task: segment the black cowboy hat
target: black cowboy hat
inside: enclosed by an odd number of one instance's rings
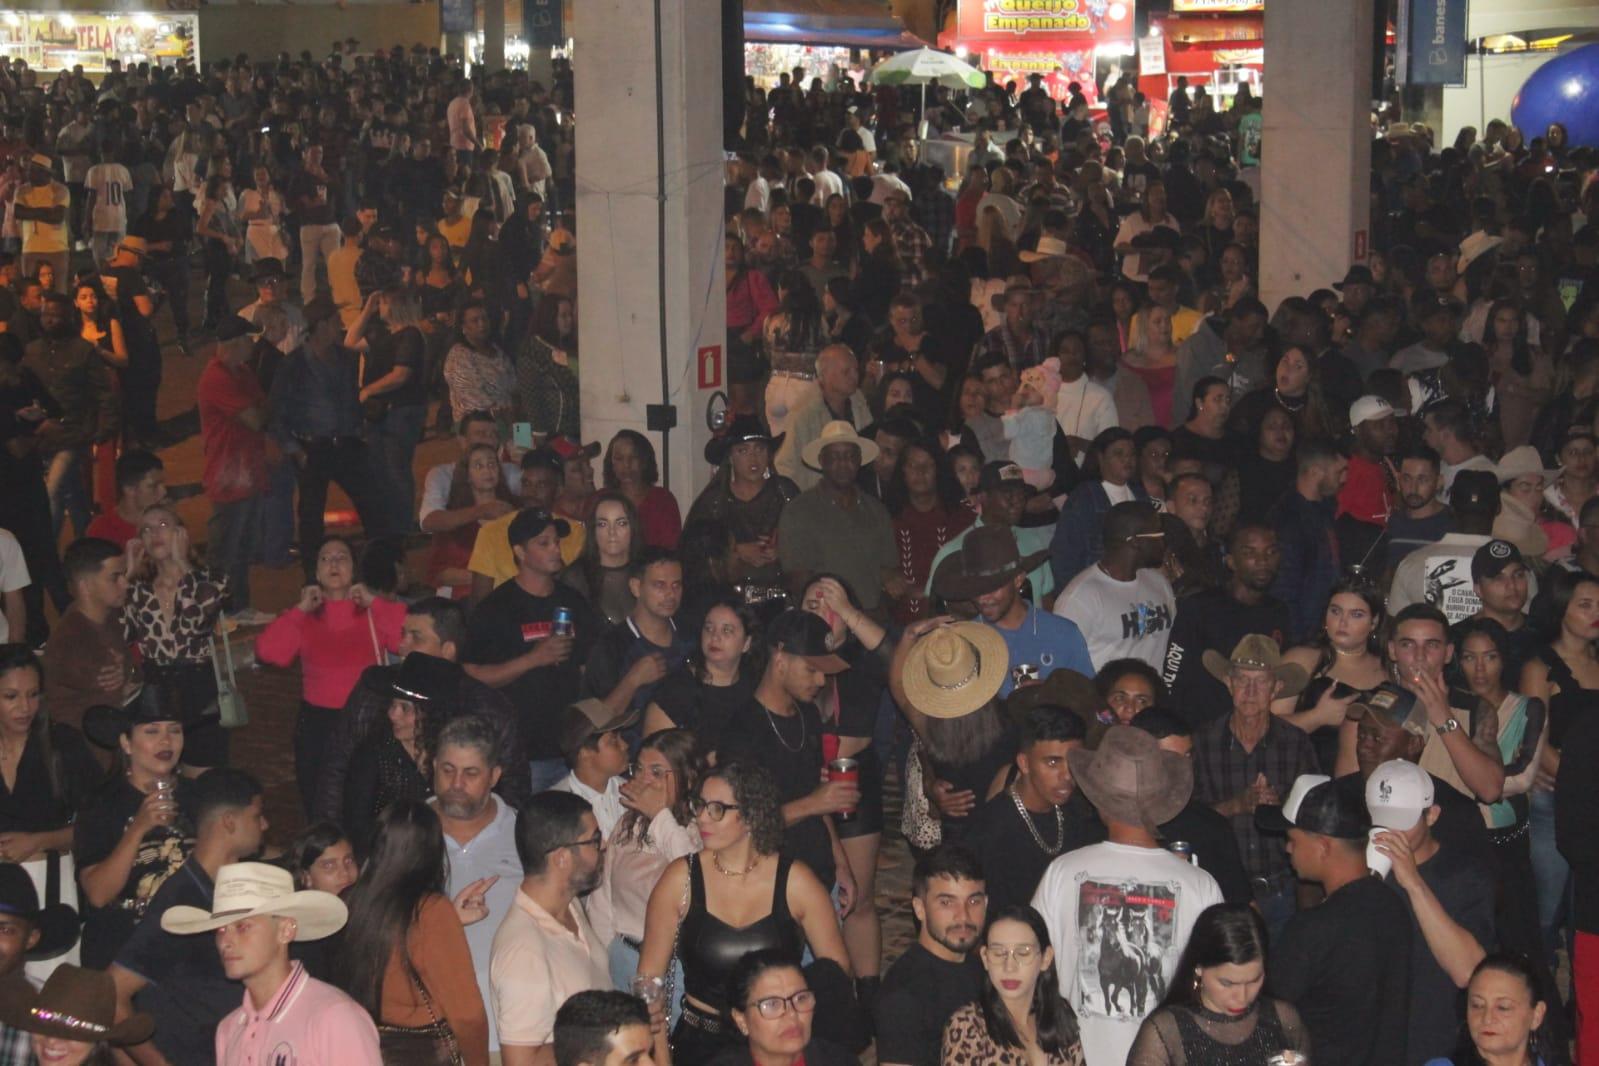
[[[163,721],[187,721],[182,693],[176,684],[164,682],[147,682],[136,696],[124,706],[99,705],[88,708],[83,717],[82,732],[94,744],[114,751],[118,748],[120,738],[139,725]]]
[[[765,443],[774,456],[787,434],[771,435],[760,419],[753,414],[738,414],[727,426],[724,432],[708,441],[704,449],[705,460],[713,466],[721,466],[726,462],[734,445],[747,442]]]
[[[38,942],[24,956],[31,960],[48,959],[69,950],[77,941],[79,929],[79,916],[74,908],[61,902],[40,907],[36,889],[29,874],[19,865],[12,863],[0,864],[0,915],[14,915],[30,923],[39,934]]]

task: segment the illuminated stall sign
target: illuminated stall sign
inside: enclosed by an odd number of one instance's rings
[[[1133,35],[1133,4],[1128,0],[959,0],[957,35],[965,43],[1051,39],[1075,37],[1102,39],[1131,39]]]
[[[1264,0],[1172,0],[1171,11],[1179,13],[1222,13],[1259,12],[1264,10]]]
[[[0,11],[0,54],[25,61],[31,68],[44,72],[66,71],[80,64],[86,73],[105,73],[111,60],[172,66],[181,61],[198,65],[198,19],[195,14],[172,12],[151,13],[41,12]]]
[[[992,72],[997,82],[1001,84],[1013,80],[1023,87],[1031,74],[1043,75],[1043,87],[1055,100],[1064,101],[1069,97],[1068,86],[1075,81],[1092,107],[1096,96],[1095,69],[1095,48],[1091,42],[1082,47],[1031,46],[988,46],[983,49],[983,67]]]

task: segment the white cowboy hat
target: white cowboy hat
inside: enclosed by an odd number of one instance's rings
[[[1507,451],[1495,467],[1495,476],[1501,484],[1513,481],[1519,478],[1534,475],[1541,476],[1546,483],[1552,483],[1559,475],[1559,471],[1546,468],[1536,448],[1531,445],[1521,445]]]
[[[802,459],[808,467],[821,470],[821,453],[826,447],[836,444],[852,444],[860,450],[862,467],[878,458],[879,448],[872,440],[860,436],[850,422],[837,420],[828,423],[823,427],[818,438],[805,445],[802,451]]]
[[[245,918],[268,915],[295,919],[297,925],[295,941],[309,941],[327,937],[344,927],[348,914],[345,904],[332,893],[313,890],[295,891],[292,875],[281,868],[263,863],[246,862],[224,865],[217,874],[211,911],[187,906],[174,906],[162,916],[161,925],[166,932],[182,935],[210,932]]]
[[[1038,238],[1036,250],[1022,250],[1017,253],[1017,257],[1021,262],[1030,263],[1052,258],[1059,258],[1067,256],[1070,251],[1065,241],[1053,236],[1043,235]]]
[[[1502,237],[1489,235],[1481,231],[1477,231],[1465,238],[1460,245],[1456,265],[1457,271],[1463,273],[1477,258],[1499,246],[1503,241]]]
[[[938,627],[918,640],[907,655],[903,671],[903,686],[907,700],[919,711],[931,718],[948,719],[960,718],[979,710],[997,695],[1009,671],[1009,650],[1003,638],[995,628],[979,622],[959,622]]]

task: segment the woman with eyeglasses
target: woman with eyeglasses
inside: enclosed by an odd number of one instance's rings
[[[817,995],[809,986],[796,958],[777,950],[759,950],[744,956],[732,972],[728,990],[733,1024],[746,1040],[743,1046],[728,1049],[713,1059],[710,1066],[851,1066],[859,1060],[841,1047],[812,1035],[813,1021],[818,1003]]]
[[[129,580],[123,612],[124,628],[141,653],[146,682],[169,681],[181,694],[184,713],[184,770],[193,773],[228,763],[228,731],[222,727],[217,700],[217,677],[212,660],[213,638],[228,590],[226,577],[200,566],[187,529],[173,508],[160,504],[146,509],[140,519],[138,535],[128,542]]]
[[[672,1033],[674,1059],[699,1064],[743,1043],[730,1018],[729,981],[741,957],[768,948],[798,959],[807,945],[815,957],[834,961],[847,975],[852,973],[829,893],[807,866],[779,855],[785,824],[776,784],[769,772],[759,765],[730,761],[708,774],[691,804],[704,850],[668,865],[649,897],[639,969],[640,977],[666,977],[675,950],[684,972],[682,1014]]]
[[[1198,917],[1162,1005],[1143,1022],[1128,1057],[1128,1066],[1185,1066],[1189,1064],[1262,1063],[1289,1050],[1306,1059],[1310,1051],[1309,1035],[1293,1005],[1262,994],[1265,980],[1265,924],[1258,912],[1243,904],[1216,904],[1203,911]]]
[[[1061,994],[1054,966],[1054,954],[1044,920],[1030,906],[1008,906],[993,916],[979,951],[988,979],[981,985],[978,1001],[958,1010],[944,1027],[941,1061],[944,1066],[964,1066],[981,1063],[987,1066],[1083,1066],[1085,1059],[1075,1013]]]
[[[699,852],[702,842],[689,804],[696,796],[705,765],[697,736],[688,729],[668,729],[646,735],[620,794],[626,811],[607,839],[607,854],[599,887],[585,898],[584,907],[599,940],[609,943],[611,975],[618,988],[626,991],[638,970],[650,893],[663,871],[672,861]],[[681,967],[673,961],[673,991],[681,993]],[[677,1004],[672,1003],[670,1022],[676,1022]]]

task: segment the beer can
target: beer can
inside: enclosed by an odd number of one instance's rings
[[[1309,1057],[1295,1050],[1285,1049],[1267,1058],[1267,1066],[1309,1066]]]
[[[570,637],[574,635],[574,625],[573,614],[570,608],[563,606],[558,606],[554,612],[551,632],[554,637]]]
[[[1168,843],[1169,851],[1193,865],[1198,865],[1191,842],[1175,840]]]

